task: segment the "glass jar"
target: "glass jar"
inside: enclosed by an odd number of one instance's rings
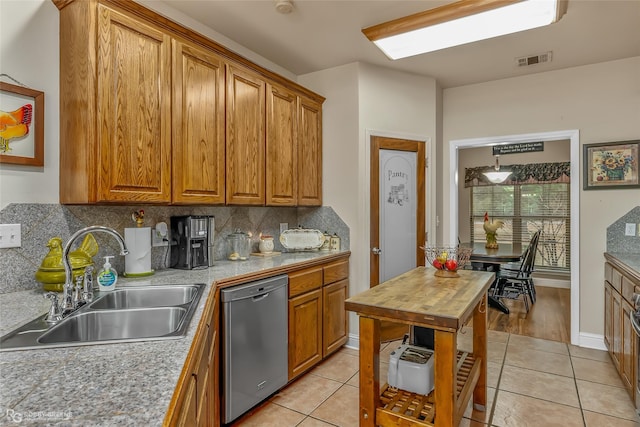
[[[251,239],[249,235],[237,228],[234,232],[227,236],[228,255],[228,259],[233,261],[242,260],[246,260],[249,258],[251,250]]]

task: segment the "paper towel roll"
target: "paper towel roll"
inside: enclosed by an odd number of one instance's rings
[[[151,227],[141,227],[139,228],[125,228],[125,241],[129,253],[125,257],[125,275],[134,276],[149,275],[154,273],[151,267]]]

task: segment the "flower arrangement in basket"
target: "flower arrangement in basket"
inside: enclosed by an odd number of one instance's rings
[[[459,277],[457,270],[463,268],[468,262],[472,252],[472,248],[456,246],[425,246],[419,248],[424,249],[426,261],[436,269],[435,276],[440,277]]]

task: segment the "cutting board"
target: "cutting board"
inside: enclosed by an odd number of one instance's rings
[[[256,256],[263,257],[267,257],[276,256],[281,254],[281,252],[272,251],[274,252],[266,253],[257,252],[255,253],[251,253],[251,255]]]

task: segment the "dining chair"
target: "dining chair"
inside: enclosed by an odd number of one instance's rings
[[[493,296],[497,298],[501,298],[518,299],[521,295],[525,304],[526,311],[529,312],[529,300],[533,305],[536,300],[536,293],[532,275],[535,265],[535,260],[537,252],[537,247],[541,232],[539,229],[533,235],[517,269],[507,266],[503,267],[497,272],[496,285],[493,291]]]

